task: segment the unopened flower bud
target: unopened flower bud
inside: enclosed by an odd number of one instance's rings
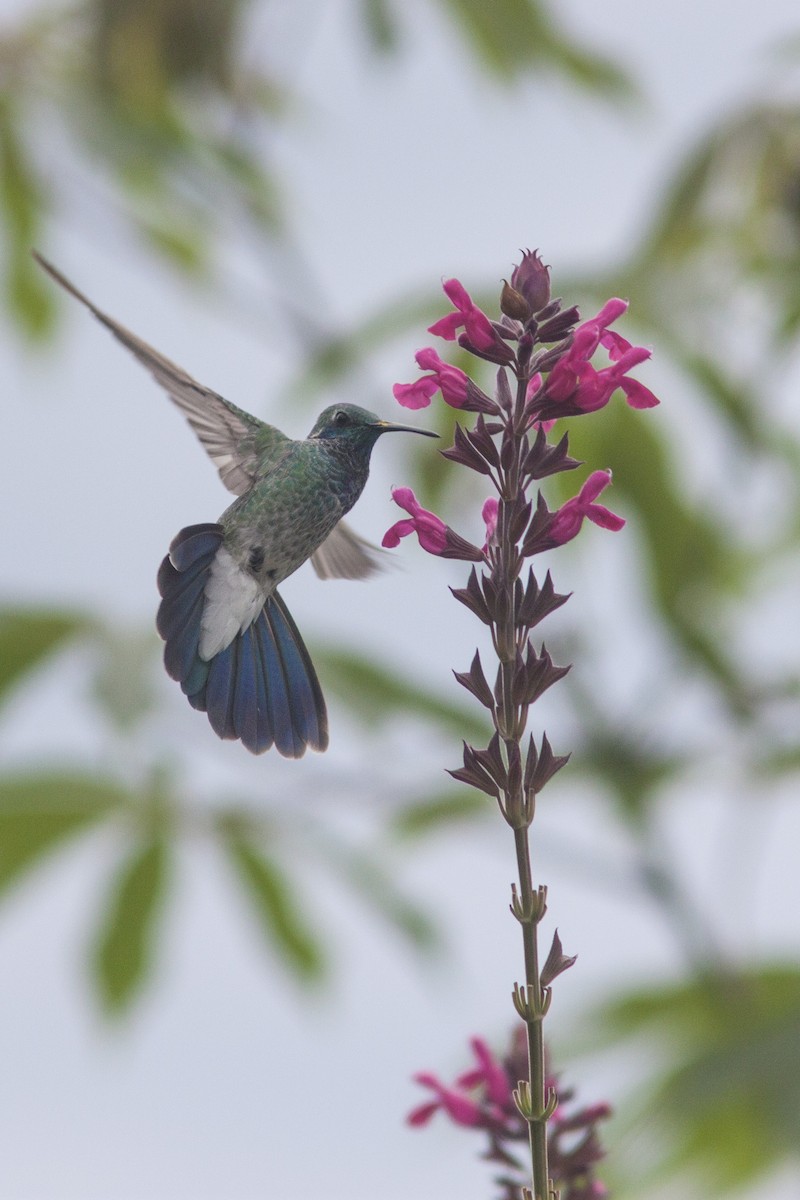
[[[508,281],[504,280],[500,300],[501,311],[508,317],[524,322],[528,320],[532,314],[532,310],[528,302],[523,295],[512,286]]]
[[[524,252],[522,259],[519,265],[515,267],[511,277],[511,287],[523,296],[532,313],[538,312],[548,304],[550,297],[550,282],[549,269],[544,265],[537,252],[528,251]]]

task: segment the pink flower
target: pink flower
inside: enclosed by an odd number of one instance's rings
[[[489,319],[473,302],[463,285],[456,279],[451,279],[444,282],[443,289],[457,311],[447,315],[429,327],[429,332],[451,342],[456,339],[457,330],[463,326],[470,342],[479,350],[490,351],[496,348],[498,339]]]
[[[441,555],[447,545],[447,526],[435,514],[421,507],[410,487],[392,488],[392,498],[400,507],[410,514],[410,518],[395,523],[385,534],[382,540],[382,545],[387,548],[396,548],[402,538],[416,532],[422,548],[433,554]]]
[[[403,509],[410,514],[409,518],[397,522],[384,534],[382,545],[387,548],[395,548],[402,538],[416,532],[421,547],[430,553],[448,558],[454,558],[471,561],[483,560],[483,551],[461,537],[438,517],[421,506],[410,487],[392,488],[392,499]]]
[[[566,502],[555,514],[547,532],[547,541],[552,546],[563,544],[576,537],[585,518],[600,526],[615,531],[619,530],[626,524],[624,520],[603,506],[594,503],[595,499],[612,481],[611,471],[596,471],[590,475],[580,490],[579,494]]]
[[[608,301],[594,318],[580,325],[575,331],[571,345],[550,372],[541,399],[547,403],[549,416],[557,405],[564,405],[564,416],[592,412],[604,407],[618,387],[622,390],[630,407],[640,409],[653,407],[660,402],[652,392],[638,381],[628,378],[627,371],[650,357],[650,351],[642,347],[635,347],[620,335],[608,329],[609,325],[627,310],[627,302],[616,298]],[[612,362],[611,366],[598,370],[589,361],[600,344],[606,349]]]
[[[413,1077],[415,1082],[431,1089],[436,1095],[437,1099],[413,1110],[407,1117],[408,1124],[418,1127],[427,1124],[437,1110],[442,1109],[457,1124],[468,1126],[477,1125],[481,1120],[482,1113],[479,1104],[466,1094],[454,1088],[450,1088],[441,1083],[435,1075],[421,1072]]]
[[[503,1112],[512,1106],[512,1091],[506,1068],[493,1054],[483,1039],[476,1037],[471,1039],[470,1044],[477,1061],[476,1068],[459,1076],[456,1082],[459,1087],[472,1088],[483,1085],[487,1098]]]
[[[433,348],[427,347],[418,351],[415,357],[420,368],[432,372],[409,384],[395,384],[393,388],[394,397],[403,406],[412,409],[419,409],[428,406],[435,391],[440,390],[446,403],[455,408],[461,408],[467,398],[468,376],[458,368],[444,362]]]
[[[414,1081],[435,1091],[437,1099],[413,1110],[406,1119],[410,1125],[419,1126],[426,1124],[438,1109],[442,1109],[455,1123],[470,1126],[480,1125],[485,1126],[501,1122],[507,1114],[515,1112],[508,1072],[503,1063],[495,1057],[483,1039],[475,1037],[470,1043],[476,1062],[476,1067],[458,1077],[452,1087],[442,1084],[437,1077],[429,1073],[414,1075]],[[482,1089],[476,1100],[466,1093],[478,1088]]]

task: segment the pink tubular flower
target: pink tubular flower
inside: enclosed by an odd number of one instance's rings
[[[414,1109],[406,1119],[411,1126],[425,1125],[440,1108],[456,1123],[468,1126],[480,1125],[484,1127],[503,1121],[507,1114],[514,1111],[511,1086],[506,1067],[493,1054],[483,1039],[475,1037],[470,1043],[476,1062],[475,1068],[460,1075],[452,1087],[445,1086],[436,1076],[428,1073],[414,1075],[414,1081],[434,1091],[438,1098]],[[466,1093],[476,1089],[480,1089],[476,1099]]]
[[[432,372],[409,384],[394,384],[393,395],[402,406],[412,409],[418,409],[429,406],[432,397],[437,389],[441,391],[443,400],[452,407],[461,408],[467,398],[468,379],[465,373],[458,368],[444,362],[433,348],[427,347],[417,352],[415,358],[420,368]]]
[[[448,558],[455,558],[470,561],[479,561],[483,559],[483,551],[461,537],[438,517],[421,506],[410,487],[392,488],[392,499],[403,509],[410,514],[409,518],[397,522],[386,531],[381,544],[387,548],[395,548],[402,538],[416,532],[421,546],[429,553]]]
[[[652,408],[660,402],[648,388],[627,376],[629,369],[650,357],[650,351],[642,347],[635,347],[620,335],[608,329],[609,325],[627,310],[627,302],[616,298],[608,301],[594,318],[580,325],[575,331],[572,344],[551,370],[543,394],[548,402],[548,416],[556,405],[564,405],[566,415],[592,412],[604,407],[618,387],[624,392],[628,405],[638,409]],[[606,349],[612,362],[611,366],[598,370],[589,361],[600,344]]]
[[[400,507],[410,514],[409,518],[396,523],[385,533],[381,544],[386,548],[396,548],[402,538],[416,532],[422,548],[433,554],[441,555],[447,545],[447,526],[435,514],[421,507],[410,487],[392,488],[392,498]]]
[[[474,1126],[480,1122],[482,1113],[479,1104],[463,1092],[446,1086],[440,1082],[436,1076],[426,1073],[420,1073],[413,1077],[414,1081],[435,1092],[437,1099],[413,1110],[407,1117],[408,1124],[418,1127],[427,1124],[437,1110],[442,1109],[457,1125]]]
[[[443,289],[455,308],[456,312],[448,314],[429,327],[429,332],[451,342],[456,339],[457,330],[463,326],[471,343],[479,350],[489,351],[495,348],[498,340],[489,318],[474,304],[463,285],[456,279],[451,279],[444,282]]]
[[[459,1087],[472,1088],[483,1085],[487,1099],[501,1111],[507,1110],[512,1104],[512,1091],[507,1071],[502,1062],[497,1059],[483,1039],[475,1037],[469,1042],[477,1062],[476,1068],[459,1076],[456,1082]]]
[[[561,545],[573,539],[579,532],[584,519],[588,519],[599,526],[615,531],[620,530],[625,525],[625,520],[603,506],[594,503],[595,499],[612,481],[611,471],[597,471],[592,473],[583,485],[578,495],[569,500],[555,513],[547,534],[547,540],[551,546]]]

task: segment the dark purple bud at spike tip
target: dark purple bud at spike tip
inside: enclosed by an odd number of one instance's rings
[[[575,963],[577,956],[568,956],[564,954],[557,929],[554,934],[550,951],[541,972],[541,982],[543,987],[549,987],[556,978]]]
[[[504,279],[500,300],[500,309],[506,316],[521,322],[527,321],[532,315],[533,311],[527,299],[508,282]]]
[[[550,299],[550,273],[537,253],[526,249],[519,264],[514,268],[511,278],[511,287],[523,296],[532,313],[538,313],[547,306]]]

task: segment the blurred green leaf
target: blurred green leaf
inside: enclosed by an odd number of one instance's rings
[[[397,25],[391,9],[390,0],[361,0],[361,6],[362,18],[365,29],[374,47],[382,53],[386,53],[396,50],[398,46],[398,38]]]
[[[342,877],[366,903],[368,908],[382,918],[418,950],[428,952],[441,947],[441,934],[436,924],[427,911],[404,894],[398,886],[389,869],[381,865],[373,852],[365,853],[339,849],[328,858],[336,861]]]
[[[38,240],[44,206],[43,191],[27,153],[18,126],[17,110],[8,94],[0,94],[0,211],[2,230],[5,240],[5,291],[10,310],[26,333],[39,338],[48,333],[54,321],[55,303],[30,255],[30,249]]]
[[[0,702],[26,672],[33,670],[49,655],[59,648],[67,640],[86,630],[90,624],[89,618],[83,615],[52,610],[28,610],[17,607],[0,609]]]
[[[602,714],[594,711],[584,725],[586,735],[579,753],[571,760],[573,769],[583,773],[588,778],[605,783],[626,820],[638,824],[646,819],[648,812],[657,799],[658,789],[687,765],[685,758],[678,755],[665,756],[645,730],[611,728],[605,727]]]
[[[223,844],[253,905],[262,930],[268,941],[279,954],[282,960],[302,982],[310,983],[319,980],[324,973],[325,963],[320,937],[306,918],[303,904],[299,903],[294,887],[274,861],[265,854],[246,833],[223,828],[224,836]]]
[[[774,967],[711,975],[682,984],[632,994],[607,1004],[597,1015],[593,1048],[603,1044],[641,1044],[641,1038],[661,1047],[661,1069],[645,1093],[637,1097],[634,1111],[627,1120],[628,1136],[637,1137],[647,1128],[650,1142],[658,1147],[658,1157],[641,1178],[630,1180],[633,1194],[641,1194],[656,1183],[690,1173],[703,1179],[704,1195],[722,1195],[797,1158],[800,1147],[800,971],[793,967]]]
[[[401,714],[427,720],[465,739],[479,740],[488,736],[488,726],[466,707],[446,700],[399,675],[397,671],[351,651],[325,649],[321,647],[314,650],[314,661],[324,674],[326,686],[336,692],[349,709],[370,726],[380,725]]]
[[[156,700],[154,677],[160,645],[154,633],[127,629],[109,629],[103,631],[95,647],[99,659],[92,680],[92,692],[94,698],[104,713],[121,732],[129,731],[155,708]]]
[[[95,977],[104,1007],[110,1014],[119,1015],[126,1011],[147,980],[152,968],[159,921],[163,915],[168,873],[168,845],[163,833],[158,832],[141,842],[137,842],[113,875],[107,909],[94,947],[93,962]]]
[[[69,774],[32,774],[0,780],[0,894],[12,882],[72,837],[96,824],[113,810],[129,802],[129,796],[116,784],[100,777]]]
[[[634,91],[629,76],[611,61],[581,47],[558,29],[552,11],[538,0],[495,0],[489,5],[483,0],[443,0],[446,9],[464,35],[478,60],[499,79],[511,82],[536,67],[558,70],[576,84],[608,98],[630,98]]]
[[[687,662],[703,666],[715,679],[733,711],[740,715],[750,710],[753,700],[749,684],[722,636],[718,614],[724,601],[743,592],[750,580],[750,560],[725,523],[708,508],[691,505],[683,495],[666,436],[658,430],[657,420],[644,421],[624,404],[617,401],[593,416],[592,422],[574,422],[570,431],[570,452],[580,459],[614,470],[614,496],[624,496],[636,513],[643,535],[643,546],[655,599],[673,637],[681,646]],[[563,485],[575,489],[573,480]]]
[[[446,833],[456,826],[481,821],[494,812],[494,806],[489,804],[484,797],[473,792],[462,791],[454,793],[448,793],[405,805],[392,819],[389,829],[398,837],[404,839],[414,839],[441,832]]]

